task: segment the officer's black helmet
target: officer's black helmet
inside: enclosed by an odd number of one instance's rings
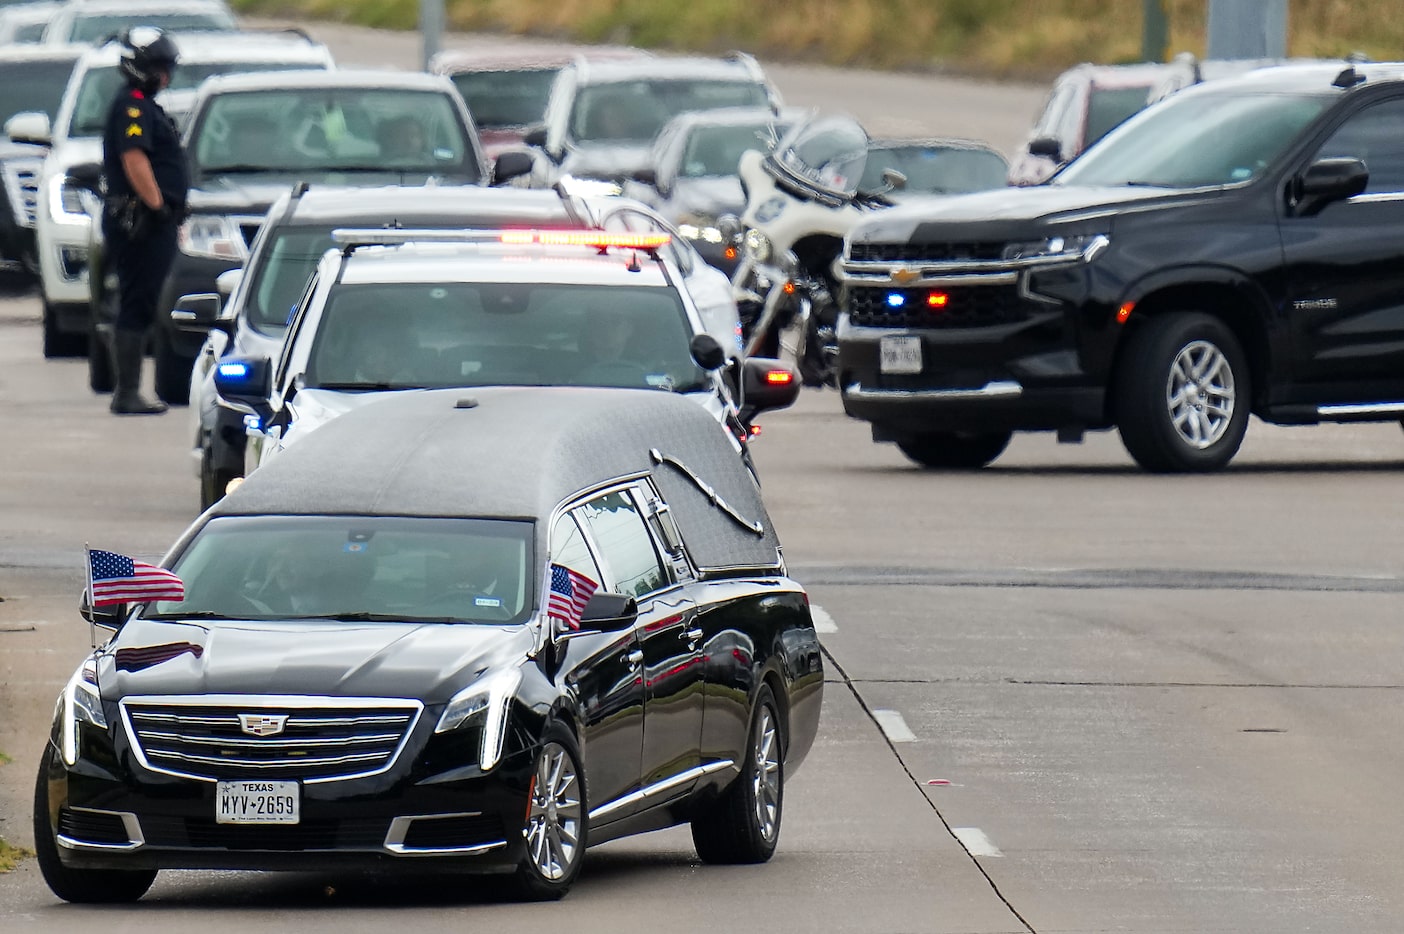
[[[174,41],[161,28],[150,26],[133,26],[123,32],[119,40],[122,46],[119,68],[133,86],[154,92],[158,87],[160,73],[171,73],[178,61],[178,51]]]

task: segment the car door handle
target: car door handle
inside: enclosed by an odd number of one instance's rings
[[[631,665],[637,665],[641,664],[644,658],[644,653],[639,649],[635,649],[620,657]]]
[[[704,631],[699,628],[691,628],[682,633],[682,637],[687,641],[692,642],[698,642],[704,635]]]

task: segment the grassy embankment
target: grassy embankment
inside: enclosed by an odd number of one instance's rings
[[[741,48],[768,59],[889,68],[930,69],[994,77],[1044,78],[1080,61],[1122,62],[1141,58],[1142,0],[688,0],[445,0],[451,28],[707,52]],[[1359,50],[1378,60],[1404,59],[1404,18],[1397,17],[1397,5],[1383,0],[1290,0],[1290,55],[1335,57]],[[419,0],[233,0],[235,7],[252,14],[302,17],[402,29],[415,28]],[[1167,55],[1182,51],[1204,54],[1206,0],[1163,0],[1172,30]]]
[[[20,848],[9,845],[4,839],[0,837],[0,873],[7,872],[15,868],[19,861],[30,854]],[[4,753],[0,751],[0,769],[12,762]]]

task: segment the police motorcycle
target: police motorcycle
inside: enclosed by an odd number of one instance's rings
[[[845,234],[873,210],[891,206],[884,194],[904,186],[906,178],[893,169],[883,173],[883,189],[863,192],[858,186],[866,164],[870,139],[859,123],[848,116],[815,116],[795,126],[768,155],[752,149],[742,156],[738,170],[748,199],[742,217],[719,219],[724,235],[731,235],[741,257],[731,280],[742,324],[746,355],[779,357],[780,333],[794,324],[798,333],[794,354],[803,384],[811,386],[834,385],[837,353],[837,265],[841,258]]]

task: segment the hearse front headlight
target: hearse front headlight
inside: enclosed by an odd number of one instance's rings
[[[108,726],[103,712],[97,677],[96,659],[88,658],[79,668],[67,684],[61,698],[62,715],[61,726],[61,751],[65,764],[72,766],[78,761],[78,738],[82,722],[106,730]]]
[[[483,771],[491,769],[501,759],[506,733],[506,721],[510,702],[521,681],[521,672],[515,669],[500,669],[483,676],[453,697],[446,707],[435,730],[436,734],[458,729],[471,720],[481,722],[482,730],[479,764]]]

